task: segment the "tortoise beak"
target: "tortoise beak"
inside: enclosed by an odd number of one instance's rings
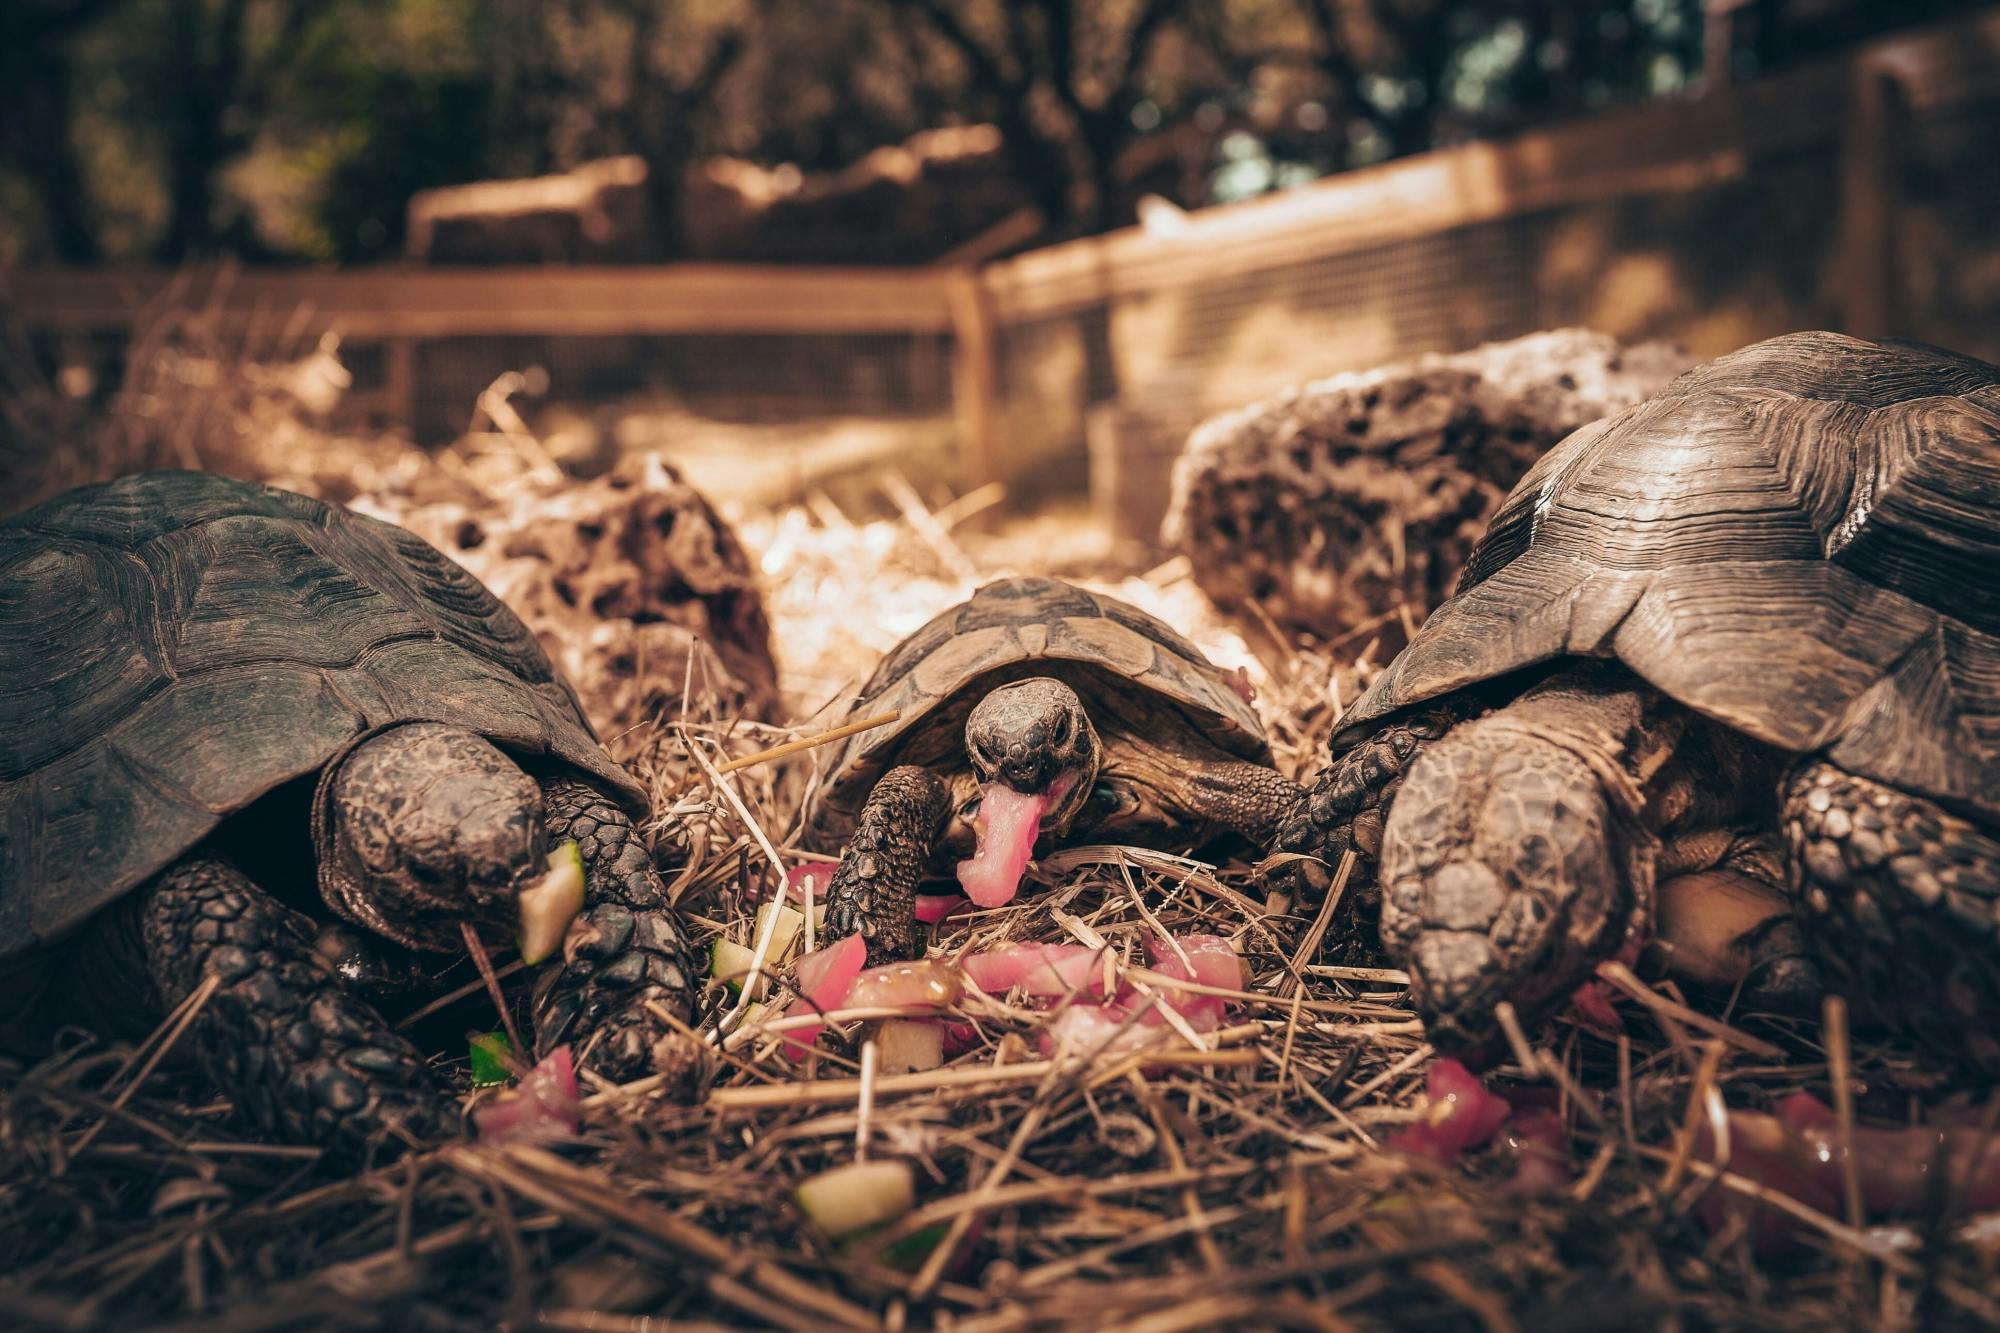
[[[1095,763],[1087,773],[1073,767],[1055,773],[1045,789],[1046,808],[1041,821],[1043,830],[1060,837],[1067,836],[1072,823],[1086,802],[1095,780]]]

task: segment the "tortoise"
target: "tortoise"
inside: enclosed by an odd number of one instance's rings
[[[1547,1015],[1603,961],[1661,932],[1664,952],[1772,1009],[1808,1007],[1831,987],[1873,1022],[1898,1027],[1982,1070],[2000,1069],[1992,1015],[2000,1012],[2000,368],[1934,348],[1812,331],[1761,342],[1687,372],[1648,401],[1575,432],[1532,467],[1497,512],[1453,593],[1343,719],[1326,768],[1278,843],[1334,866],[1345,851],[1379,863],[1381,943],[1409,967],[1415,1004],[1437,1049],[1488,1062],[1502,1050],[1495,1005],[1507,1000],[1528,1024]]]
[[[1198,845],[1229,831],[1262,845],[1303,793],[1272,767],[1263,728],[1244,691],[1173,628],[1132,605],[1052,578],[1034,577],[993,581],[921,627],[886,656],[850,707],[856,720],[895,709],[896,722],[857,734],[842,743],[809,805],[804,823],[813,846],[845,849],[828,889],[828,937],[862,934],[871,961],[909,956],[915,949],[913,897],[925,875],[949,875],[953,861],[978,852],[960,867],[960,881],[977,904],[994,907],[1011,899],[1035,844],[1082,837],[1151,846]]]
[[[692,1000],[686,940],[635,826],[647,795],[602,749],[574,694],[520,620],[469,574],[411,533],[295,493],[190,471],[158,471],[71,491],[0,525],[0,963],[10,1014],[6,1044],[30,1052],[68,1023],[116,1035],[142,1033],[214,978],[187,1036],[200,1063],[258,1131],[350,1159],[384,1155],[456,1128],[456,1110],[436,1073],[376,1007],[425,977],[425,957],[466,952],[465,925],[497,945],[521,918],[566,946],[536,990],[537,1047],[595,1032],[585,1063],[616,1074],[645,1059],[657,1027],[646,1000],[687,1012]],[[578,920],[572,873],[565,909],[549,852],[565,838],[576,842],[587,884]]]

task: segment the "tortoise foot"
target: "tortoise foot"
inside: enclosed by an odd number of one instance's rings
[[[2000,1011],[2000,841],[1932,801],[1853,775],[1826,762],[1804,768],[1787,786],[1783,820],[1798,879],[1804,932],[1832,987],[1870,1019],[1901,1029],[1986,1071],[2000,1071],[2000,1040],[1991,1027],[1992,1016]]]
[[[938,832],[949,810],[949,789],[939,777],[921,766],[905,765],[889,770],[872,790],[828,889],[824,937],[831,942],[858,933],[863,936],[870,965],[907,958],[917,953],[914,909],[916,892]]]
[[[575,1045],[581,1065],[614,1082],[626,1081],[667,1068],[666,1043],[693,1014],[695,972],[688,940],[643,841],[622,808],[586,783],[565,780],[548,783],[545,791],[551,840],[575,839],[586,870],[586,904],[566,936],[561,966],[547,970],[536,989],[534,1027],[538,1057],[566,1041]]]
[[[137,925],[144,961],[163,1009],[172,1009],[214,977],[214,990],[201,1005],[187,1034],[204,1069],[232,1098],[240,1115],[262,1133],[289,1142],[322,1146],[341,1164],[365,1164],[456,1133],[457,1110],[423,1057],[374,1010],[346,989],[314,949],[314,927],[227,863],[195,856],[170,867],[137,896]]]
[[[1393,801],[1411,767],[1422,751],[1476,711],[1470,704],[1449,700],[1414,711],[1384,726],[1342,754],[1311,782],[1288,818],[1280,822],[1272,851],[1291,856],[1274,866],[1269,878],[1270,887],[1290,894],[1298,903],[1316,903],[1327,891],[1345,855],[1352,850],[1357,859],[1346,890],[1349,908],[1343,910],[1328,943],[1331,952],[1358,960],[1372,949],[1379,904],[1376,874],[1384,827]]]

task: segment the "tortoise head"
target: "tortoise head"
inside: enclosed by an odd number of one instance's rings
[[[1463,725],[1429,747],[1412,765],[1384,829],[1381,860],[1383,942],[1411,973],[1412,998],[1433,1047],[1477,1069],[1496,1063],[1508,1051],[1496,1007],[1509,1002],[1530,1033],[1591,979],[1596,963],[1614,952],[1635,923],[1636,900],[1651,878],[1651,857],[1635,853],[1643,839],[1621,815],[1595,770],[1568,747],[1488,719]]]
[[[983,788],[998,783],[1020,794],[1045,798],[1041,825],[1061,837],[1087,801],[1102,763],[1103,747],[1080,698],[1070,686],[1050,677],[1034,677],[999,686],[982,698],[967,720],[965,736],[968,755]]]
[[[460,923],[469,923],[495,944],[510,939],[523,920],[527,894],[547,875],[547,839],[540,786],[489,741],[466,730],[432,723],[408,723],[370,738],[347,755],[325,785],[319,816],[322,890],[332,908],[347,919],[411,948],[455,953],[464,946]]]

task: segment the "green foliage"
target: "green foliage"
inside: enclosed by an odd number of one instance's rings
[[[495,1031],[470,1038],[468,1048],[472,1081],[475,1087],[487,1087],[503,1084],[512,1077],[512,1068],[519,1064],[518,1055],[505,1031]]]
[[[314,251],[345,261],[377,258],[401,252],[408,198],[423,188],[478,179],[496,172],[499,155],[486,131],[492,118],[490,86],[473,78],[424,76],[403,71],[382,71],[355,84],[366,89],[368,114],[351,119],[337,135],[328,136],[322,153],[324,189],[313,214],[319,230]]]

